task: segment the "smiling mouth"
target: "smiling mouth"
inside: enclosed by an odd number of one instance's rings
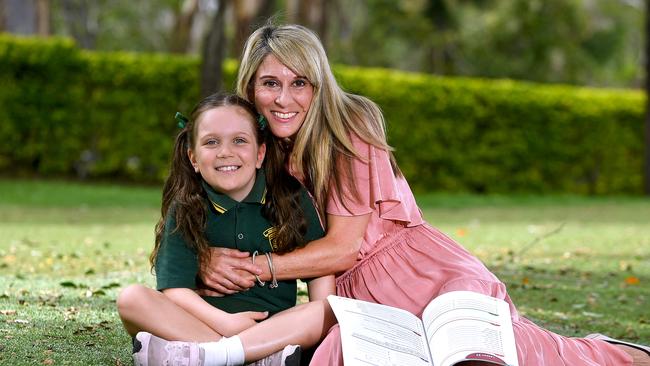
[[[288,119],[298,114],[298,112],[283,113],[279,112],[272,112],[273,115],[281,119]]]
[[[216,168],[217,171],[222,172],[230,172],[238,170],[241,167],[237,165],[228,165],[226,166],[221,166]]]

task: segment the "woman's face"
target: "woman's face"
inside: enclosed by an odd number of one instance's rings
[[[283,64],[273,55],[269,53],[259,67],[254,77],[254,102],[257,109],[268,121],[271,132],[278,138],[293,138],[302,125],[309,110],[313,96],[313,86],[305,76],[296,74],[289,68]]]

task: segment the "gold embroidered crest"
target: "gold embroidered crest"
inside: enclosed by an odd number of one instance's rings
[[[263,236],[269,240],[269,244],[274,252],[275,250],[276,252],[277,247],[275,243],[275,239],[277,235],[277,229],[274,227],[270,227],[263,232]]]

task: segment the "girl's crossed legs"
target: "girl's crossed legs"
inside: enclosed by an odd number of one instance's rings
[[[128,333],[133,336],[140,332],[148,332],[170,341],[201,342],[215,342],[223,338],[220,334],[173,302],[167,296],[156,290],[140,285],[131,285],[123,290],[118,297],[117,302],[119,314]],[[286,346],[291,344],[309,348],[317,344],[324,336],[336,320],[326,299],[322,299],[295,306],[240,332],[238,336],[242,343],[246,363],[261,359],[281,350]]]

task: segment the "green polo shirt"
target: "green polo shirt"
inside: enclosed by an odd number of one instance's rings
[[[267,265],[264,253],[273,251],[273,226],[262,214],[262,207],[267,197],[265,177],[263,170],[258,170],[255,183],[249,195],[239,203],[226,195],[217,192],[204,181],[203,186],[207,193],[208,198],[205,203],[208,211],[205,234],[210,246],[230,248],[253,253],[256,249],[261,255],[256,260],[257,265]],[[165,221],[165,229],[155,264],[158,291],[169,288],[184,288],[197,289],[198,259],[197,253],[186,244],[186,240],[181,232],[176,229],[173,206]],[[231,313],[246,311],[268,311],[273,314],[296,305],[296,280],[278,281],[279,287],[271,289],[268,285],[261,287],[257,285],[249,290],[222,297],[202,297],[214,306]],[[304,238],[308,242],[322,237],[324,233],[312,200],[303,187],[300,203],[307,221],[307,231]]]

